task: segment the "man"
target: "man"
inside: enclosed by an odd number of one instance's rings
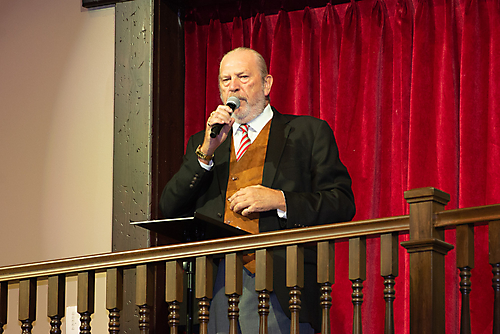
[[[227,105],[220,105],[211,114],[207,121],[205,130],[192,136],[189,141],[181,168],[168,183],[163,192],[160,207],[166,217],[192,216],[194,211],[254,233],[351,220],[355,212],[354,199],[351,187],[351,180],[345,166],[341,163],[332,130],[326,122],[312,117],[281,114],[269,105],[269,96],[274,78],[268,73],[264,59],[256,51],[246,48],[237,48],[226,54],[220,64],[218,83],[223,104],[233,95],[242,103],[234,112]],[[285,256],[283,248],[274,251],[274,291],[271,295],[271,314],[269,318],[269,333],[289,333],[289,324],[288,295],[285,280]],[[305,285],[302,295],[302,308],[300,313],[301,333],[312,333],[320,328],[319,291],[316,281],[315,254],[313,250],[305,249]],[[245,291],[240,299],[240,328],[242,333],[255,333],[258,328],[257,295],[247,297],[253,290],[252,260],[248,258],[244,278]],[[223,294],[223,269],[222,265],[216,280],[210,314],[209,330],[213,333],[227,333],[227,300]],[[220,134],[212,138],[210,133],[214,124],[224,124]]]

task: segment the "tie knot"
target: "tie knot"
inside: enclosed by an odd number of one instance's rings
[[[249,125],[247,124],[242,124],[241,123],[240,128],[243,132],[243,133],[247,133],[248,131]]]

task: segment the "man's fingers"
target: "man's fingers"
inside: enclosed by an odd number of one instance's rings
[[[235,212],[240,212],[252,204],[246,199],[241,196],[240,196],[235,199],[231,201],[230,202],[230,209]]]
[[[251,206],[248,207],[241,211],[241,215],[246,216],[247,216],[253,213],[252,209],[251,211]]]
[[[245,189],[247,188],[241,188],[232,195],[228,200],[231,204],[232,203],[239,197],[245,196],[246,192]]]
[[[231,121],[231,114],[232,110],[227,106],[219,105],[216,110],[211,113],[207,121],[207,123],[211,125],[212,126],[215,124],[229,124]]]

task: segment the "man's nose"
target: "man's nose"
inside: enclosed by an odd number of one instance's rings
[[[240,88],[239,82],[238,79],[232,79],[230,82],[229,89],[231,92],[235,92],[239,90]]]

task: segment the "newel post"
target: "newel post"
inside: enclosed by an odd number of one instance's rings
[[[440,334],[445,333],[445,270],[444,266],[445,256],[449,250],[453,249],[453,245],[444,242],[444,231],[435,229],[434,225],[436,212],[444,211],[444,207],[450,200],[449,194],[434,188],[422,188],[405,191],[405,198],[410,206],[410,241],[400,243],[408,251],[410,258],[410,334],[417,334],[425,333]]]

